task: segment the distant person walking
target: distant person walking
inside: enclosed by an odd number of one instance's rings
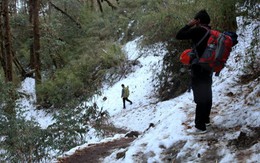
[[[123,101],[123,109],[127,108],[125,106],[125,101],[128,101],[132,106],[132,101],[128,99],[129,95],[129,87],[127,86],[126,88],[124,84],[120,85],[122,86],[122,90],[121,97]]]

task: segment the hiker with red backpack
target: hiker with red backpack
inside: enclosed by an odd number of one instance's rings
[[[187,131],[188,133],[193,134],[202,134],[207,132],[206,127],[210,125],[210,114],[212,106],[212,76],[214,71],[217,77],[223,68],[228,58],[232,48],[237,42],[237,35],[233,32],[222,33],[215,30],[211,30],[210,23],[210,17],[206,11],[201,9],[189,23],[179,30],[176,36],[176,39],[183,40],[192,40],[193,45],[192,49],[188,49],[184,51],[180,57],[180,59],[183,64],[190,65],[191,73],[191,88],[193,92],[194,100],[196,104],[195,119],[195,127]]]
[[[194,100],[196,104],[195,123],[195,127],[187,131],[188,133],[195,134],[202,134],[207,132],[206,127],[207,124],[210,124],[210,115],[212,104],[212,71],[202,68],[199,64],[193,63],[195,64],[191,64],[191,87],[193,92]],[[210,21],[210,18],[206,10],[200,10],[195,16],[189,23],[179,30],[175,38],[181,40],[186,40],[191,39],[195,47],[195,52],[198,57],[202,56],[202,55],[205,50],[207,45],[207,41],[209,38],[208,32],[204,27],[211,29],[209,25]],[[195,55],[192,60],[196,60]],[[190,62],[196,62],[192,61]]]

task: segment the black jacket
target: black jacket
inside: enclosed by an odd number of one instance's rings
[[[207,33],[207,29],[205,29],[205,27],[209,29],[211,27],[203,25],[206,27],[196,26],[192,27],[187,25],[185,26],[179,30],[176,36],[176,39],[183,40],[192,40],[193,44],[193,46],[197,44],[205,35]],[[203,68],[198,64],[193,64],[191,67],[192,73],[192,77],[204,79],[202,78],[208,78],[208,80],[211,80],[212,72]],[[207,42],[209,38],[210,34],[208,34],[205,38],[196,48],[197,52],[199,57],[201,57],[207,45]]]
[[[193,43],[193,45],[197,44],[204,36],[207,32],[208,31],[204,28],[199,26],[191,27],[187,25],[185,26],[179,30],[176,36],[176,39],[181,40],[187,40],[191,39]],[[196,47],[199,57],[202,55],[207,45],[207,40],[208,40],[210,35],[208,34],[204,40]],[[206,27],[210,29],[210,27],[208,26]]]

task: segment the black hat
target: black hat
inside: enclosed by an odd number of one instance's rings
[[[206,11],[207,10],[203,10],[199,11],[195,16],[194,19],[200,19],[200,23],[203,24],[209,24],[210,22],[210,17]]]

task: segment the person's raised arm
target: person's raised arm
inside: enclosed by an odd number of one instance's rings
[[[191,39],[191,37],[190,28],[194,26],[195,25],[196,25],[200,22],[199,18],[197,21],[197,19],[193,19],[191,20],[182,28],[178,31],[176,35],[176,39],[182,40],[187,39]]]

